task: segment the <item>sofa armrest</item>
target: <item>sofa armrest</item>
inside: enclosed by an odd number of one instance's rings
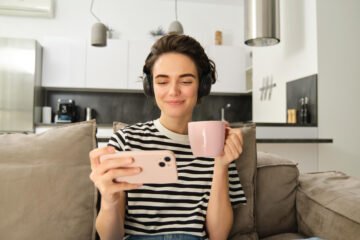
[[[297,164],[285,158],[275,154],[262,152],[259,151],[257,155],[256,199],[255,202],[256,221],[257,231],[260,238],[262,238],[277,234],[288,232],[297,232],[296,217],[296,210],[295,206],[299,172],[297,166]]]
[[[360,179],[348,176],[344,173],[332,171],[333,172],[324,172],[301,174],[299,180],[299,186],[296,197],[298,231],[303,234],[309,236],[317,236],[326,239],[336,240],[337,239],[359,239],[360,233]]]

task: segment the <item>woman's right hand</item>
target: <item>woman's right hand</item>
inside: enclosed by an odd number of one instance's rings
[[[128,167],[128,165],[132,163],[133,159],[128,157],[124,158],[120,158],[103,161],[104,162],[100,163],[100,157],[104,155],[109,154],[115,153],[115,149],[109,146],[107,147],[93,149],[89,154],[91,165],[91,170],[90,178],[94,183],[99,190],[102,196],[102,203],[110,206],[115,205],[119,202],[120,198],[120,194],[124,191],[139,188],[142,184],[133,184],[125,182],[117,182],[113,179],[123,176],[128,176],[135,175],[141,172],[141,169],[137,167]]]

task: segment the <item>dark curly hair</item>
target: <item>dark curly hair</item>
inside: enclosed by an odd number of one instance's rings
[[[164,36],[155,42],[151,49],[150,53],[145,60],[145,64],[143,68],[144,78],[144,88],[145,94],[149,95],[153,94],[153,84],[152,73],[153,67],[155,63],[162,54],[169,53],[178,53],[183,54],[189,57],[195,64],[199,78],[198,101],[201,97],[209,94],[211,88],[211,84],[214,84],[216,81],[216,69],[215,64],[206,54],[204,49],[198,41],[191,37],[186,35],[170,34]],[[150,94],[146,92],[150,90]]]

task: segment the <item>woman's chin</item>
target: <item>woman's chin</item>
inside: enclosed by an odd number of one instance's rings
[[[163,112],[164,114],[165,115],[170,118],[183,118],[189,114],[190,113],[185,112],[187,111],[182,111],[178,109],[173,109],[165,112]]]

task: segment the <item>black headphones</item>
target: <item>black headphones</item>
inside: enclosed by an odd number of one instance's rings
[[[209,95],[211,88],[212,83],[216,81],[212,77],[211,71],[207,72],[209,73],[204,74],[200,77],[200,81],[198,91],[198,100],[204,96],[205,96]],[[154,95],[153,85],[153,81],[151,73],[149,69],[148,70],[144,64],[143,71],[143,89],[146,96],[153,97]]]

